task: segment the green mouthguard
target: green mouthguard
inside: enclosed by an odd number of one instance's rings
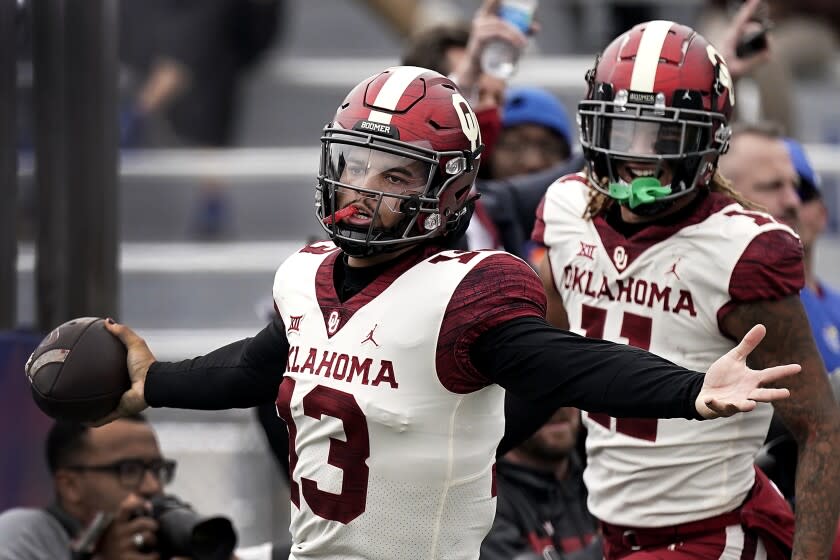
[[[663,187],[658,179],[654,177],[640,177],[633,180],[630,185],[623,183],[611,183],[609,186],[609,196],[623,204],[627,205],[632,209],[642,204],[647,204],[671,194],[671,187]]]

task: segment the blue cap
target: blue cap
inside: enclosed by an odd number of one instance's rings
[[[563,138],[571,148],[572,144],[569,119],[566,110],[554,95],[544,89],[533,87],[514,87],[507,91],[502,114],[502,126],[506,128],[522,124],[534,124],[543,126],[553,131]]]
[[[783,138],[784,142],[790,157],[800,179],[799,197],[804,201],[810,200],[820,195],[820,179],[814,170],[801,144],[797,141],[791,138]]]

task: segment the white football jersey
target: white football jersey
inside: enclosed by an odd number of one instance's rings
[[[641,347],[692,370],[704,371],[735,344],[720,332],[719,322],[734,302],[778,298],[798,290],[802,277],[798,238],[790,229],[762,213],[747,210],[722,194],[710,193],[691,216],[677,224],[652,224],[627,238],[610,227],[603,217],[583,219],[590,191],[581,174],[558,179],[546,192],[534,236],[546,244],[555,285],[563,299],[572,332]],[[588,464],[584,477],[589,493],[589,508],[596,517],[615,525],[658,528],[707,518],[738,507],[754,483],[753,460],[765,437],[773,411],[769,404],[760,404],[754,412],[711,421],[610,418],[604,414],[586,414]]]
[[[506,253],[445,251],[435,254],[428,252],[390,269],[342,304],[333,287],[333,263],[341,254],[331,242],[313,244],[288,259],[276,273],[274,299],[287,331],[290,352],[278,399],[278,414],[286,420],[290,433],[293,559],[477,558],[480,544],[492,523],[495,511],[494,471],[495,451],[504,430],[504,390],[472,373],[463,335],[483,321],[498,324],[503,309],[483,308],[479,299],[491,299],[487,282],[479,281],[496,270],[487,263],[503,263],[499,275],[516,260],[516,267],[527,269],[525,264]],[[533,304],[529,315],[539,315],[541,309]]]

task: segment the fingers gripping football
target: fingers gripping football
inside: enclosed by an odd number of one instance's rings
[[[92,424],[97,425],[106,424],[120,417],[138,413],[148,407],[144,394],[145,381],[150,365],[155,362],[155,358],[144,339],[127,326],[116,323],[111,319],[107,319],[105,328],[125,345],[127,352],[126,361],[131,382],[131,386],[122,396],[116,409],[110,414],[97,420]]]

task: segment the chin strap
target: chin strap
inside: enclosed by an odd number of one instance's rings
[[[659,180],[654,177],[638,177],[629,184],[625,183],[611,183],[609,186],[609,196],[616,200],[620,203],[628,206],[633,209],[640,205],[654,202],[671,194],[671,186],[662,186]]]

